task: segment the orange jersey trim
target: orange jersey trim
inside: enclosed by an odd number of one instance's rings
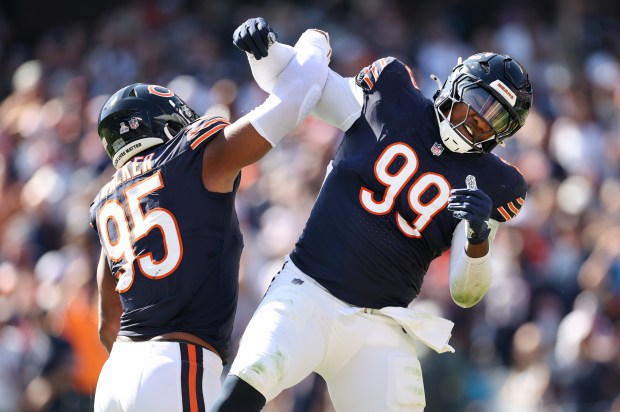
[[[201,123],[196,123],[189,128],[186,136],[188,141],[192,141],[190,145],[191,149],[195,150],[198,147],[212,136],[230,124],[229,121],[221,117],[215,117],[207,119],[203,119]]]

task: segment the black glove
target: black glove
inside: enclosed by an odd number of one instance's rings
[[[480,244],[488,238],[490,231],[486,221],[490,218],[493,205],[492,201],[486,193],[479,189],[460,188],[462,189],[452,189],[447,209],[453,212],[453,216],[458,219],[463,219],[467,221],[468,227],[467,233],[468,241],[473,244]]]
[[[237,28],[233,35],[233,44],[240,49],[251,54],[258,60],[268,55],[268,49],[277,39],[277,34],[269,25],[265,19],[261,17],[257,17],[248,20]]]

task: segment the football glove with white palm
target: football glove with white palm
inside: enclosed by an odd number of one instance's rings
[[[264,18],[259,17],[249,19],[238,27],[233,34],[233,44],[240,49],[251,54],[258,60],[268,55],[268,49],[277,39],[277,33],[272,29]]]
[[[488,238],[490,231],[487,222],[490,217],[493,205],[492,201],[486,193],[480,189],[464,188],[451,190],[451,196],[448,200],[448,204],[447,209],[453,212],[455,218],[462,219],[467,221],[467,237],[470,244],[479,244],[483,242]]]

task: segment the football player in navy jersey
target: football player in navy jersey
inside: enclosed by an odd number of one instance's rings
[[[431,100],[422,94],[410,69],[396,58],[381,58],[348,79],[330,71],[322,95],[313,113],[345,132],[301,237],[270,286],[241,339],[240,347],[212,411],[259,411],[266,402],[315,371],[325,379],[336,411],[422,411],[426,404],[421,368],[413,345],[416,340],[440,353],[453,350],[448,343],[453,323],[447,320],[408,307],[419,292],[431,261],[450,249],[449,285],[452,298],[461,307],[472,307],[482,299],[492,282],[491,245],[499,225],[517,215],[526,197],[526,184],[520,172],[490,151],[524,125],[532,102],[532,89],[525,68],[509,56],[489,52],[476,54],[459,62]],[[270,29],[261,17],[249,20],[236,30],[233,43],[247,53],[257,83],[268,92],[293,50],[276,42],[270,46],[263,41]]]
[[[139,83],[126,86],[112,95],[103,106],[99,115],[98,130],[101,140],[117,171],[96,197],[90,208],[90,223],[98,234],[102,247],[97,276],[100,298],[99,334],[110,355],[101,372],[95,398],[95,411],[207,411],[220,388],[222,368],[229,358],[232,325],[237,302],[239,261],[243,242],[234,206],[241,168],[261,158],[289,131],[301,123],[317,101],[326,80],[329,46],[327,34],[318,30],[309,30],[300,37],[286,69],[280,75],[271,94],[264,103],[232,124],[222,117],[200,117],[172,91],[164,87]]]

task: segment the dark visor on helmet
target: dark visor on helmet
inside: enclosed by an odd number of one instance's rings
[[[488,122],[491,127],[496,130],[498,134],[502,134],[509,129],[510,120],[511,118],[510,114],[501,103],[496,100],[491,94],[484,89],[478,87],[466,89],[463,94],[462,100],[466,103]]]
[[[462,102],[466,103],[482,117],[486,120],[489,125],[495,130],[497,136],[500,137],[510,134],[518,125],[510,110],[488,91],[484,88],[475,82],[467,81],[462,81],[459,85],[459,94]]]

